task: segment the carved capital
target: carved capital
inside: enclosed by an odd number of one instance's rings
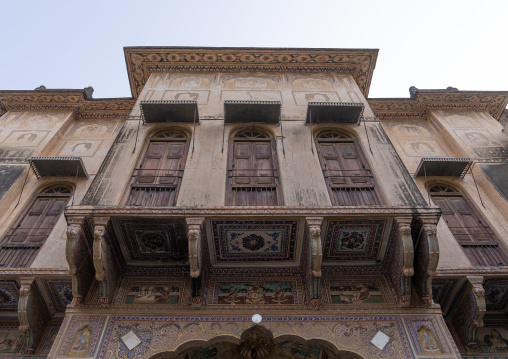
[[[192,278],[196,278],[200,276],[201,260],[201,228],[204,221],[204,217],[199,217],[197,218],[186,218],[187,228],[188,246],[189,256],[190,274]]]
[[[323,219],[322,217],[309,217],[311,218],[306,218],[306,222],[309,228],[310,242],[312,256],[311,261],[311,267],[312,275],[316,277],[321,277],[322,275],[321,267],[322,263],[322,251],[321,230],[321,226]]]

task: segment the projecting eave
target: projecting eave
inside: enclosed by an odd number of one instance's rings
[[[221,48],[199,47],[125,47],[124,51],[131,90],[133,97],[137,98],[149,77],[153,73],[180,71],[197,72],[267,72],[316,73],[327,72],[352,75],[364,96],[367,98],[378,53],[378,49],[313,49],[291,48],[235,48],[225,47]]]
[[[508,103],[508,91],[460,91],[454,88],[450,88],[442,90],[422,90],[412,87],[410,90],[411,98],[371,98],[367,100],[372,110],[379,119],[401,118],[408,119],[426,119],[430,110],[451,110],[474,111],[486,111],[498,121]]]
[[[96,99],[92,98],[93,88],[89,87],[84,89],[44,89],[38,88],[34,90],[0,90],[0,116],[9,111],[49,110],[52,111],[75,111],[77,118],[110,118],[127,117],[135,103],[134,98],[100,98]]]

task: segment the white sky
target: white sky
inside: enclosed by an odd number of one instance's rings
[[[123,46],[207,46],[349,48],[375,48],[380,49],[369,97],[409,97],[408,88],[413,85],[421,89],[455,87],[461,90],[508,90],[508,21],[508,0],[458,1],[409,1],[338,1],[280,0],[136,1],[132,0],[118,1],[16,1],[0,0],[1,53],[0,58],[0,90],[32,90],[41,84],[49,88],[74,88],[95,87],[94,97],[130,97]]]

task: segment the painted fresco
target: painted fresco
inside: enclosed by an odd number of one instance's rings
[[[384,303],[386,302],[379,282],[351,281],[341,281],[339,282],[335,282],[329,285],[329,299],[331,304],[351,304],[370,303],[368,304],[377,303]]]
[[[61,324],[49,324],[47,327],[43,337],[37,351],[38,354],[48,354],[50,351],[55,341],[59,331]]]
[[[180,304],[183,302],[184,294],[186,290],[186,283],[183,281],[175,281],[153,280],[145,279],[144,281],[136,280],[127,280],[121,285],[116,298],[116,304]]]
[[[125,301],[126,304],[175,304],[179,303],[180,297],[180,288],[176,286],[145,286],[147,285],[141,286],[132,286],[126,296]]]
[[[9,324],[5,325],[0,325],[0,353],[4,354],[9,353],[18,353],[22,351],[23,345],[24,334],[18,330],[19,325],[13,324]]]
[[[433,321],[423,317],[413,317],[405,319],[409,329],[409,330],[415,349],[418,354],[437,355],[448,353],[449,351],[441,342],[439,339],[442,335]]]
[[[482,353],[508,353],[508,329],[502,328],[477,328],[476,337]]]
[[[93,357],[99,341],[99,338],[105,318],[98,316],[74,316],[65,330],[67,334],[60,349],[60,355],[71,357]]]
[[[224,305],[289,305],[302,304],[301,295],[301,281],[288,281],[290,280],[279,281],[275,280],[271,281],[267,280],[259,281],[232,281],[221,281],[213,282],[211,286],[211,290],[213,294],[211,304]]]
[[[486,303],[488,309],[504,309],[508,303],[508,279],[489,279],[484,282],[485,295],[485,299]]]

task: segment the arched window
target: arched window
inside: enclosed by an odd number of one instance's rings
[[[131,177],[130,184],[130,191],[126,204],[136,206],[175,206],[178,192],[183,174],[187,155],[189,142],[187,136],[179,132],[173,131],[165,131],[158,134],[149,139],[148,143],[138,164]]]
[[[375,181],[364,155],[356,140],[345,134],[335,131],[328,131],[319,134],[316,139],[316,145],[321,166],[331,199],[332,204],[336,206],[347,206],[378,205],[382,203],[375,189]]]
[[[282,205],[282,199],[281,195],[275,145],[274,141],[263,133],[255,130],[249,130],[237,134],[230,143],[228,165],[226,205],[237,206],[271,206]]]
[[[443,218],[457,241],[462,247],[466,255],[473,265],[482,266],[495,266],[508,264],[508,258],[503,248],[499,246],[499,241],[490,227],[464,194],[446,185],[433,185],[428,189],[435,204],[441,208]]]
[[[72,193],[71,188],[64,186],[56,186],[47,188],[37,195],[31,204],[25,209],[4,238],[0,245],[0,267],[15,267],[13,268],[29,267],[35,258],[38,252],[48,237],[64,210],[69,200]]]

